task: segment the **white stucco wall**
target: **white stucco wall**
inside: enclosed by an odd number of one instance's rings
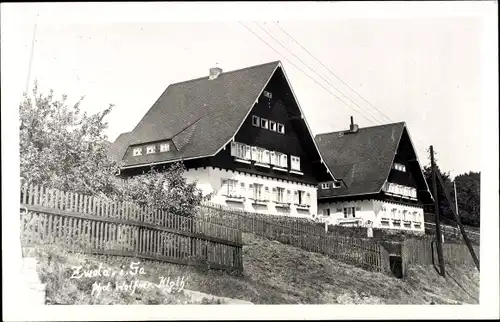
[[[362,200],[360,201],[355,201],[335,202],[318,204],[318,213],[323,215],[323,210],[329,208],[330,210],[330,218],[328,219],[324,217],[330,224],[335,225],[339,224],[344,219],[344,215],[343,210],[337,213],[337,209],[343,208],[352,207],[358,208],[355,213],[355,218],[360,218],[363,224],[369,220],[373,222],[375,219],[373,208],[373,200]]]
[[[189,184],[197,180],[197,186],[206,194],[213,192],[212,202],[226,206],[251,212],[276,215],[282,215],[300,217],[312,217],[313,214],[317,214],[317,185],[307,185],[294,182],[278,180],[260,176],[251,175],[242,172],[228,171],[218,168],[208,167],[206,168],[190,169],[185,172],[184,176]],[[264,206],[259,206],[253,205],[251,199],[252,193],[249,188],[249,184],[261,184],[268,187],[271,196],[272,188],[279,187],[292,191],[292,199],[293,197],[293,192],[297,190],[302,190],[310,194],[310,203],[311,207],[307,210],[303,210],[297,209],[293,202],[289,209],[280,208],[271,200]],[[245,199],[243,203],[229,202],[223,194],[222,187],[222,179],[230,179],[245,183]]]
[[[356,210],[356,218],[361,218],[363,224],[365,224],[368,220],[372,222],[372,227],[377,228],[397,229],[419,231],[424,231],[424,221],[423,208],[419,207],[404,205],[397,203],[386,202],[377,200],[361,200],[357,201],[351,201],[324,203],[318,204],[318,213],[323,214],[323,209],[330,208],[330,218],[326,220],[333,225],[339,224],[339,220],[345,219],[343,212],[337,212],[337,209],[348,207],[357,207],[361,210]],[[417,217],[420,227],[418,227],[413,221],[408,228],[404,226],[401,217],[401,222],[399,226],[395,224],[392,215],[391,209],[396,209],[396,211],[401,213],[405,210],[412,214],[415,210],[418,214]],[[388,225],[382,225],[381,219],[385,217],[390,219]],[[385,213],[383,210],[385,207]]]

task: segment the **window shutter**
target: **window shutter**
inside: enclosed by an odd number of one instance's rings
[[[253,184],[249,184],[248,187],[248,195],[247,193],[248,198],[253,198]]]
[[[356,212],[357,211],[361,211],[361,207],[355,207]]]
[[[336,211],[338,213],[342,213],[342,208],[337,208]]]
[[[236,142],[232,141],[234,142],[231,142],[231,156],[236,156],[237,154],[237,146]]]
[[[288,203],[291,203],[292,202],[291,197],[291,191],[289,190],[287,190],[287,194],[286,199]]]
[[[277,201],[278,201],[277,188],[273,187],[272,190],[272,200]]]
[[[247,159],[251,159],[251,150],[249,145],[245,145],[245,158]]]
[[[306,204],[310,205],[311,204],[310,199],[310,193],[307,193],[306,196],[306,201],[305,199],[306,203]]]
[[[228,180],[226,179],[222,179],[221,190],[222,194],[227,194],[228,192]]]
[[[270,152],[268,150],[264,150],[264,162],[266,163],[270,163]]]
[[[252,146],[251,149],[251,158],[253,161],[257,161],[257,148],[254,146]]]
[[[298,199],[298,191],[294,191],[294,203],[297,204],[298,204],[299,200]]]
[[[269,200],[269,187],[266,186],[264,189],[263,198],[265,200]]]

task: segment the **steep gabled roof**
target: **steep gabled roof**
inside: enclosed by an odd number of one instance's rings
[[[127,134],[126,139],[116,140],[114,145],[127,145],[113,148],[116,154],[116,158],[122,160],[125,168],[167,162],[212,156],[217,153],[234,137],[276,71],[279,67],[287,79],[280,61],[268,63],[228,72],[224,72],[215,79],[210,80],[208,76],[192,80],[169,85],[164,92],[132,131]],[[138,144],[143,144],[163,140],[172,140],[176,147],[175,153],[163,154],[155,154],[130,158],[123,158],[128,147]],[[305,119],[303,119],[304,127],[311,137],[311,141],[321,159],[321,155]]]
[[[332,189],[325,193],[319,192],[319,197],[338,197],[362,195],[379,193],[388,177],[403,134],[407,130],[404,122],[361,128],[356,133],[347,133],[350,131],[340,131],[315,135],[315,139],[325,161],[335,177],[344,181],[340,188]]]
[[[115,161],[121,161],[122,158],[125,152],[129,145],[130,137],[131,132],[127,132],[120,134],[116,139],[109,147],[109,148],[108,152],[111,158]]]
[[[228,72],[224,72],[215,79],[210,80],[208,76],[169,85],[141,120],[133,131],[129,132],[128,140],[116,140],[114,145],[128,144],[126,147],[114,147],[113,152],[122,153],[115,158],[122,159],[129,145],[139,144],[163,140],[172,140],[179,150],[177,154],[169,156],[176,159],[199,157],[213,155],[230,140],[251,108],[276,69],[280,65],[279,61],[268,63]],[[140,160],[135,158],[135,162],[131,160],[125,160],[125,166],[137,165]]]

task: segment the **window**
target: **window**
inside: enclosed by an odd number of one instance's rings
[[[405,209],[403,212],[403,215],[402,219],[405,221],[409,220],[408,213]]]
[[[260,118],[258,116],[254,115],[252,117],[252,125],[258,127],[260,127]]]
[[[272,99],[272,93],[268,91],[264,91],[263,94],[264,96],[270,99]]]
[[[304,191],[300,190],[296,190],[294,194],[294,203],[298,205],[308,205],[309,203],[310,195]]]
[[[275,160],[277,160],[276,156],[276,152],[272,151],[270,153],[270,163],[273,165],[277,165],[277,161]]]
[[[261,118],[261,127],[267,129],[268,129],[268,120],[263,118]]]
[[[330,215],[330,210],[328,207],[327,209],[323,209],[323,216],[325,216],[329,217]]]
[[[133,151],[133,156],[137,156],[142,155],[142,148],[138,147],[139,148],[134,148]]]
[[[156,152],[155,146],[153,145],[149,146],[147,146],[147,154],[151,154]]]
[[[405,165],[398,163],[394,163],[393,165],[393,169],[404,172],[406,172],[406,169]]]
[[[276,133],[277,129],[277,125],[275,121],[270,121],[270,129],[271,131],[275,131]]]
[[[168,143],[163,143],[165,144],[161,144],[160,147],[160,152],[166,152],[170,151],[170,144]]]
[[[228,195],[231,196],[237,196],[239,195],[238,186],[238,182],[239,181],[230,179],[229,181],[228,179]]]
[[[281,154],[280,159],[280,167],[287,168],[288,166],[287,155],[285,154]]]
[[[281,187],[277,187],[276,190],[277,190],[276,197],[276,201],[279,202],[285,202],[285,189]]]
[[[250,159],[250,146],[241,143],[233,142],[231,144],[231,155],[241,159]]]
[[[257,147],[253,146],[251,148],[251,158],[253,161],[257,161]]]
[[[270,151],[266,150],[263,150],[263,161],[261,161],[267,164],[270,163]]]
[[[256,200],[263,200],[263,185],[261,184],[253,184],[253,198]]]
[[[322,189],[328,189],[329,187],[329,183],[322,183],[321,186]]]
[[[342,184],[338,181],[334,181],[332,186],[335,188],[339,188],[341,185]]]
[[[344,218],[355,218],[356,207],[345,207],[343,208]]]
[[[295,156],[291,156],[291,169],[300,171],[300,158]]]
[[[283,134],[285,133],[285,129],[283,124],[279,123],[277,125],[277,129],[279,133]]]

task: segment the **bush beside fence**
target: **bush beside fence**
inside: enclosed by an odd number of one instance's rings
[[[157,260],[187,265],[196,265],[205,264],[212,268],[241,272],[243,268],[241,234],[239,230],[198,219],[169,214],[153,208],[141,207],[128,202],[117,202],[100,198],[52,189],[41,186],[25,185],[21,192],[21,235],[23,247],[57,243],[65,246],[68,250],[99,254],[126,256]]]

